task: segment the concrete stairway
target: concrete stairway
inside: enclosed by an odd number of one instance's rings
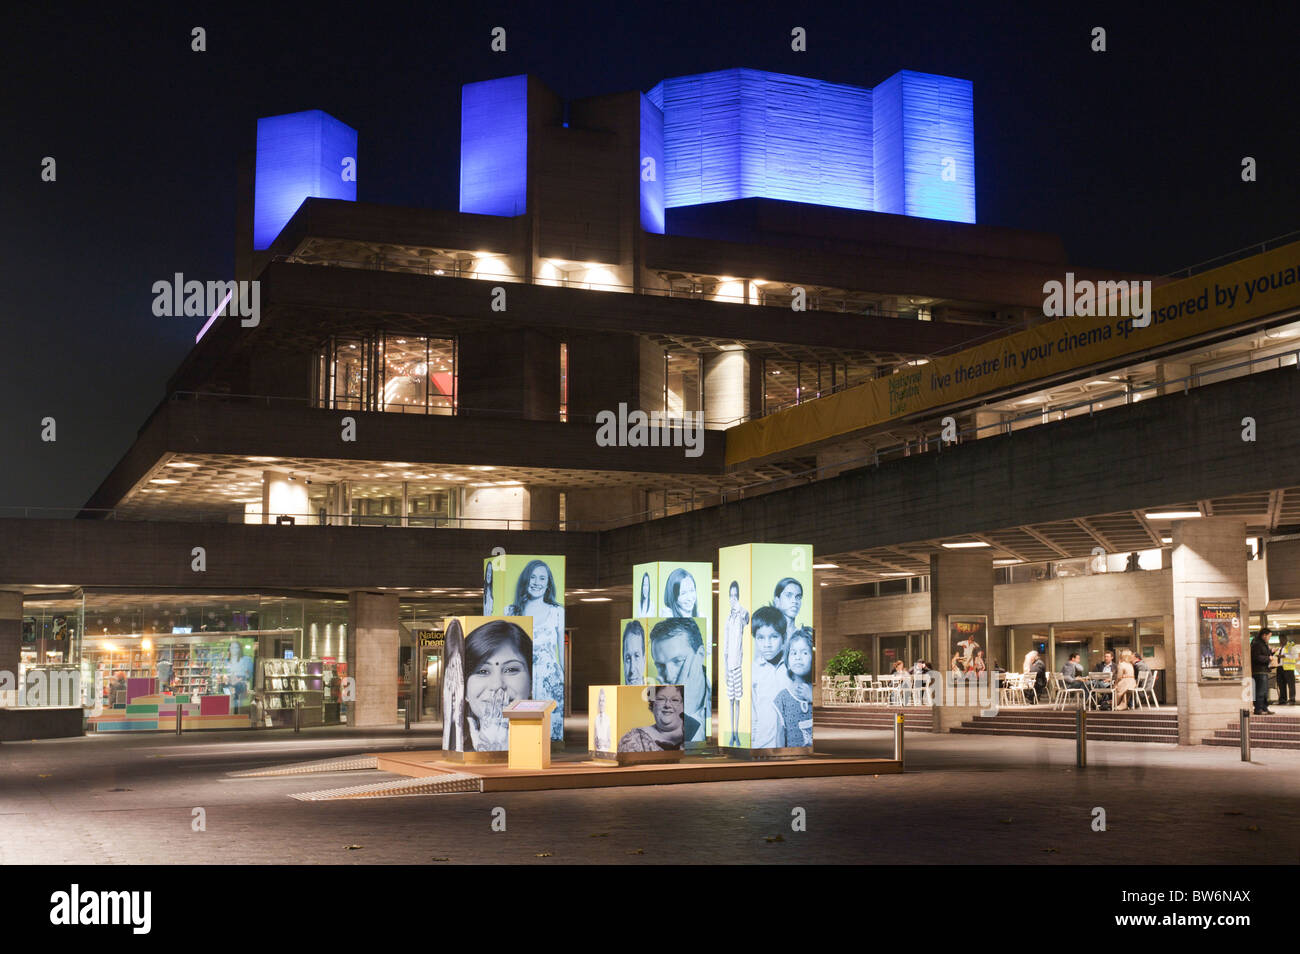
[[[1074,711],[1015,707],[1003,709],[994,717],[978,716],[950,730],[955,734],[997,735],[1042,738],[1074,739],[1076,732],[1076,716]],[[1115,741],[1178,744],[1178,717],[1175,708],[1116,712],[1089,712],[1087,718],[1087,733],[1089,741]]]
[[[1300,750],[1300,715],[1284,715],[1280,714],[1269,716],[1252,716],[1249,721],[1250,740],[1252,747]],[[1226,729],[1216,730],[1213,737],[1201,740],[1204,745],[1239,747],[1241,742],[1239,722],[1235,719]]]
[[[892,731],[895,724],[895,714],[901,712],[904,716],[904,732],[933,732],[933,717],[930,707],[902,707],[834,705],[814,707],[814,734],[818,728],[831,728]]]

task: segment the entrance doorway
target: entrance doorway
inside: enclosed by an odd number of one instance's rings
[[[442,716],[443,683],[445,650],[444,632],[440,629],[419,629],[414,631],[415,652],[412,693],[417,702],[413,709],[413,720],[440,720]]]

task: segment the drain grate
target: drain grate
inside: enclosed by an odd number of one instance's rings
[[[415,778],[405,778],[400,780],[296,794],[289,796],[297,800],[308,801],[330,800],[348,798],[375,798],[477,792],[482,792],[481,780],[479,776],[458,773],[445,773],[440,775]]]
[[[287,776],[371,769],[377,769],[377,755],[342,757],[232,772],[226,773],[230,777],[241,778]]]

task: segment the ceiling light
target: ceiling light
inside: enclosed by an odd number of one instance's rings
[[[168,467],[181,468],[195,468],[201,465],[197,463],[182,461],[172,461],[167,464]]]
[[[993,560],[993,565],[998,566],[1012,565],[1022,562],[1018,559],[1004,558],[1002,559],[997,559]]]
[[[967,542],[944,543],[940,546],[950,549],[981,548],[986,548],[991,545],[982,541],[971,541]]]
[[[154,478],[149,482],[160,484],[177,484],[181,481],[175,479],[167,478]]]
[[[582,602],[609,602],[611,598],[605,597],[584,597],[579,600]]]
[[[255,462],[275,462],[280,460],[280,458],[271,456],[249,456],[244,459]]]
[[[1169,511],[1149,511],[1143,515],[1149,520],[1168,520],[1197,518],[1202,516],[1199,511],[1177,510]]]
[[[1164,544],[1172,544],[1172,536],[1162,536],[1160,541]]]
[[[838,569],[839,565],[832,563],[816,563],[812,566],[814,570],[821,569]]]

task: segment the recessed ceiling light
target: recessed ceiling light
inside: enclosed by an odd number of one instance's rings
[[[197,463],[182,461],[172,461],[165,466],[176,468],[195,468],[201,466]]]
[[[988,548],[990,544],[980,541],[971,541],[967,542],[944,543],[940,546],[950,549],[981,548]]]
[[[1173,510],[1169,511],[1153,511],[1147,512],[1143,515],[1149,520],[1163,520],[1186,519],[1198,518],[1203,515],[1198,511]]]
[[[267,456],[249,456],[244,459],[255,462],[275,462],[281,459],[277,457]]]
[[[159,484],[177,484],[181,481],[175,479],[167,478],[154,478],[149,482]]]
[[[831,563],[815,563],[812,569],[836,569],[840,567],[837,564]]]

